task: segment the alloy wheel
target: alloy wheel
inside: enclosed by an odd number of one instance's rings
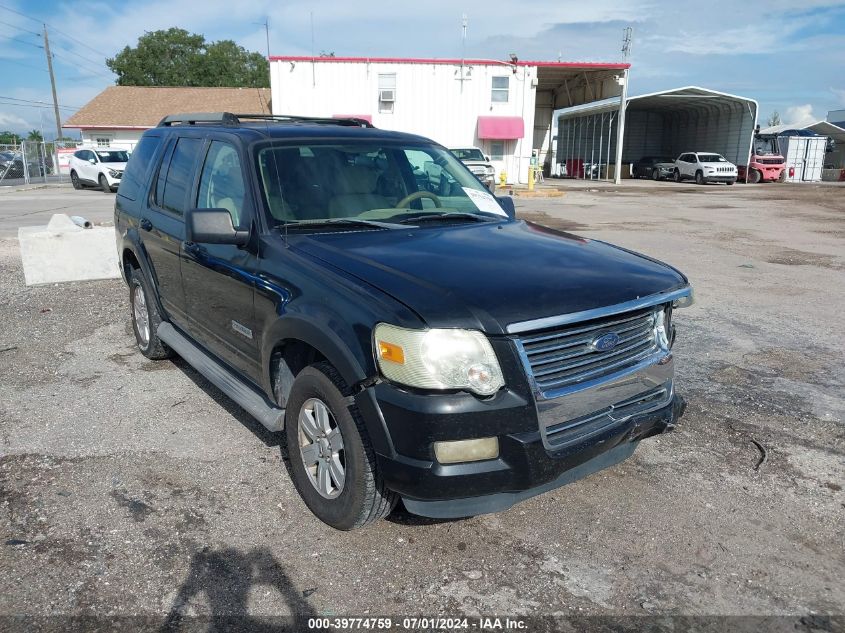
[[[346,477],[344,445],[342,433],[331,411],[323,401],[317,398],[310,398],[303,404],[298,417],[300,456],[310,482],[322,497],[329,499],[337,498],[343,490]]]

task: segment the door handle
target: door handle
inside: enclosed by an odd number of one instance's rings
[[[201,252],[201,248],[199,244],[189,241],[185,241],[187,242],[183,242],[183,250],[191,254],[195,255]]]
[[[140,221],[140,228],[148,232],[152,230],[154,228],[152,222],[148,219],[143,217]]]

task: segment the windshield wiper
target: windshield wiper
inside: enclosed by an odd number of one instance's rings
[[[494,219],[470,213],[460,212],[442,212],[440,213],[426,213],[403,218],[397,222],[401,224],[416,224],[424,222],[449,220],[454,219],[467,220],[471,220],[479,222],[486,222]]]
[[[325,218],[327,219],[305,220],[295,220],[281,223],[282,226],[295,227],[303,227],[307,228],[311,227],[320,228],[336,226],[367,226],[385,229],[393,229],[397,228],[397,224],[357,218]]]

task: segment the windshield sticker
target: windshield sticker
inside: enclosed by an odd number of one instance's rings
[[[503,210],[493,195],[489,193],[465,187],[461,187],[479,211],[491,213],[507,217],[507,213]]]

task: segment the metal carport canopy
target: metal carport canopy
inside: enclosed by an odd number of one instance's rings
[[[685,151],[702,151],[719,153],[735,164],[747,165],[752,145],[754,132],[757,122],[758,104],[754,99],[694,86],[629,97],[627,107],[628,116],[623,149],[624,161],[631,162],[649,154],[667,154],[674,157]]]
[[[704,151],[720,153],[736,164],[747,164],[757,121],[758,104],[754,99],[694,86],[688,86],[675,89],[629,97],[626,106],[626,118],[622,158],[626,164],[648,155],[663,155],[676,156],[685,151]],[[619,99],[606,99],[564,109],[560,113],[561,121],[570,121],[614,112],[618,109]],[[576,151],[585,156],[591,151],[591,143],[580,143]],[[610,144],[615,147],[616,138],[610,138]]]

